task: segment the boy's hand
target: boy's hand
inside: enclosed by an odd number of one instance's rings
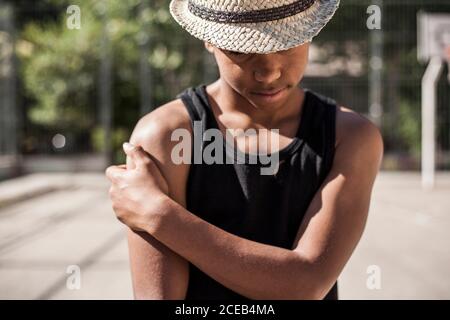
[[[135,231],[146,231],[151,230],[157,226],[159,219],[161,200],[167,197],[169,191],[167,183],[148,153],[139,146],[135,147],[129,143],[125,143],[123,147],[125,152],[130,158],[135,167],[127,169],[126,165],[115,166],[111,166],[106,169],[106,175],[112,184],[109,190],[109,194],[112,201],[112,207],[118,219]]]

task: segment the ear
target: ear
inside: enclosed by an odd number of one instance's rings
[[[204,41],[204,45],[206,49],[207,50],[211,53],[213,54],[214,52],[214,46],[208,42],[206,41]]]

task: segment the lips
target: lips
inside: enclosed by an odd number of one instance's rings
[[[254,94],[269,96],[275,95],[280,92],[284,90],[286,88],[279,88],[281,89],[277,89],[268,91],[264,91],[254,92]]]

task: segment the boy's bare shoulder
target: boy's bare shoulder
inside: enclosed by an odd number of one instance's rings
[[[364,116],[357,112],[347,107],[343,106],[337,106],[336,123],[336,147],[342,139],[347,138],[359,133],[364,132],[373,137],[381,138],[381,133],[378,127],[372,122]]]
[[[191,123],[189,115],[181,99],[176,99],[165,104],[157,108],[151,112],[143,116],[137,123],[130,138],[130,142],[134,144],[140,145],[146,150],[153,147],[170,142],[173,131],[177,129],[185,129],[192,133]]]
[[[169,196],[180,204],[184,206],[186,205],[185,193],[186,183],[190,166],[187,164],[176,165],[171,159],[172,149],[180,142],[171,140],[173,132],[178,129],[185,129],[189,131],[192,137],[192,129],[189,115],[181,99],[177,99],[163,105],[142,117],[138,122],[135,127],[130,140],[132,144],[140,146],[151,155],[153,160],[168,183],[170,192]]]

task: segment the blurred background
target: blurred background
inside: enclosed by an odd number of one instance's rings
[[[108,184],[102,172],[108,165],[123,163],[125,158],[120,145],[127,140],[140,117],[172,99],[185,88],[215,81],[219,75],[214,59],[204,48],[203,43],[184,32],[173,20],[168,10],[169,0],[12,0],[0,0],[0,299],[131,299],[132,295],[126,241],[123,227],[115,220],[107,194]],[[427,67],[427,61],[418,61],[418,13],[450,14],[450,2],[446,0],[343,0],[334,18],[312,43],[310,61],[302,86],[328,96],[369,118],[380,128],[384,138],[385,152],[381,172],[375,184],[366,232],[340,278],[341,299],[450,299],[450,235],[450,95],[447,62],[442,60],[443,68],[436,81],[435,164],[436,176],[433,188],[423,188],[421,183],[422,119],[422,78]],[[446,43],[450,45],[450,29],[444,24],[441,29]],[[376,27],[378,12],[382,25]]]

